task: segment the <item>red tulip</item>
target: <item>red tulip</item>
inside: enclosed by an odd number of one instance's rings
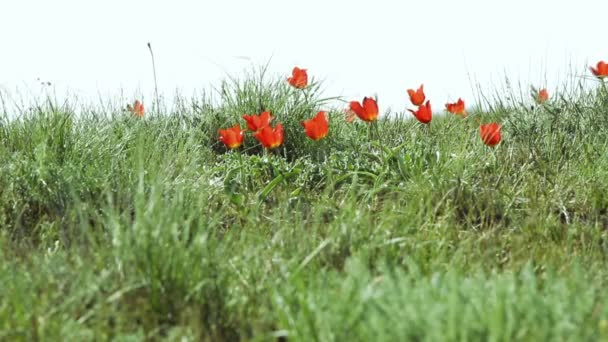
[[[447,111],[451,113],[456,115],[460,115],[464,117],[467,115],[465,111],[465,104],[464,102],[460,97],[456,103],[446,103],[446,107]]]
[[[607,63],[603,61],[599,61],[596,66],[596,68],[590,67],[591,72],[597,77],[601,79],[608,77],[608,63]]]
[[[541,104],[545,102],[549,99],[549,95],[547,90],[544,88],[542,89],[540,89],[536,95],[536,99],[535,99],[538,104]]]
[[[316,141],[321,139],[327,136],[329,130],[328,121],[324,111],[319,111],[315,117],[309,120],[301,122],[301,124],[304,128],[307,136],[312,139]]]
[[[223,143],[230,149],[234,149],[239,147],[242,145],[244,138],[244,132],[241,128],[239,124],[234,125],[236,126],[226,129],[219,129],[219,140]]]
[[[431,105],[429,100],[427,100],[425,104],[418,107],[418,110],[416,111],[408,109],[421,123],[428,124],[432,119],[432,114]]]
[[[363,101],[363,105],[356,101],[350,101],[350,109],[362,120],[367,122],[371,122],[377,120],[378,114],[379,112],[377,102],[372,98],[364,97]]]
[[[413,105],[418,106],[422,105],[424,103],[425,99],[425,95],[423,89],[423,84],[421,84],[421,86],[415,91],[412,89],[408,89],[407,91],[409,95],[411,101]]]
[[[281,124],[277,124],[274,128],[267,126],[264,127],[255,133],[254,132],[254,136],[265,148],[269,149],[273,149],[280,146],[283,142],[284,136],[283,128]]]
[[[488,124],[484,124],[480,125],[480,133],[483,143],[489,146],[495,146],[500,142],[501,138],[501,125],[494,123],[490,123]]]
[[[292,77],[289,77],[288,80],[289,84],[294,87],[300,89],[302,89],[306,87],[308,83],[308,79],[307,70],[305,69],[301,69],[297,67],[293,67],[295,68],[292,71]]]
[[[128,105],[127,104],[127,109],[135,115],[139,117],[143,117],[144,115],[144,105],[138,100],[136,100],[133,105],[134,106]]]
[[[266,111],[258,115],[244,115],[243,118],[247,122],[247,126],[250,131],[256,132],[270,124],[270,121],[274,118],[269,114],[271,113]]]

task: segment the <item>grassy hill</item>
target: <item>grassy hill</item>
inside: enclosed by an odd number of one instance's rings
[[[500,95],[484,105],[485,110],[469,109],[468,118],[436,114],[429,126],[410,119],[410,112],[387,114],[372,125],[358,120],[347,124],[341,108],[325,108],[332,98],[323,98],[315,83],[304,91],[291,87],[282,79],[256,74],[222,83],[212,96],[179,103],[176,109],[159,114],[150,109],[142,119],[114,109],[73,108],[49,102],[20,113],[7,113],[0,125],[0,341],[64,340],[138,340],[419,341],[608,340],[608,140],[608,93],[605,86],[564,90],[540,106],[526,96]],[[248,132],[243,147],[229,151],[218,140],[218,130],[239,123],[245,127],[242,115],[269,110],[285,128],[285,143],[277,149],[266,152]],[[306,137],[300,123],[322,109],[328,110],[330,134],[316,143]],[[501,143],[493,149],[482,144],[478,124],[497,121],[503,125]]]

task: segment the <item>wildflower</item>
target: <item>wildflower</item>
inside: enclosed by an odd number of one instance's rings
[[[494,123],[490,123],[488,124],[484,124],[480,125],[480,135],[483,143],[489,146],[494,146],[499,143],[501,139],[501,135],[500,131],[501,129],[501,125]]]
[[[236,126],[226,129],[219,129],[219,140],[223,143],[230,149],[234,149],[239,147],[242,145],[244,138],[244,130],[242,130],[239,124],[234,125]]]
[[[549,99],[549,95],[547,90],[544,88],[542,89],[541,89],[537,92],[536,97],[535,99],[538,104],[541,104],[545,102]]]
[[[135,101],[132,107],[129,103],[127,106],[127,110],[139,117],[143,117],[144,115],[144,106],[139,100],[135,100]]]
[[[248,129],[254,132],[256,132],[270,124],[270,122],[273,118],[267,110],[259,115],[244,115],[243,118],[247,123]]]
[[[348,123],[349,123],[353,122],[356,117],[357,116],[355,112],[349,108],[344,110],[345,117],[345,121]]]
[[[284,136],[283,128],[281,124],[278,124],[273,128],[269,126],[265,126],[256,132],[254,136],[265,148],[269,149],[273,149],[280,146],[283,142]]]
[[[447,111],[451,113],[456,115],[460,115],[464,117],[467,115],[465,111],[465,104],[464,102],[460,97],[456,103],[446,103],[446,107]]]
[[[408,109],[421,123],[428,124],[432,119],[432,114],[431,105],[429,100],[427,100],[425,104],[418,107],[418,110],[416,111]]]
[[[364,97],[362,104],[356,101],[350,101],[350,109],[362,120],[368,122],[376,121],[378,116],[378,111],[379,113],[377,102],[372,98]]]
[[[306,87],[308,83],[308,79],[307,70],[305,69],[301,69],[297,67],[293,67],[295,68],[292,71],[292,77],[289,77],[288,80],[289,84],[294,87],[300,89],[302,89]]]
[[[608,77],[608,63],[607,63],[603,61],[599,61],[596,66],[596,68],[590,67],[591,72],[597,77],[600,79],[602,79],[606,77]]]
[[[303,121],[301,123],[305,130],[307,136],[313,140],[317,141],[327,136],[329,130],[328,121],[324,111],[319,111],[315,117],[309,120]]]
[[[424,103],[425,99],[425,95],[423,89],[423,84],[421,84],[419,88],[415,91],[412,89],[408,89],[407,91],[409,95],[411,101],[413,105],[418,106],[422,105]]]

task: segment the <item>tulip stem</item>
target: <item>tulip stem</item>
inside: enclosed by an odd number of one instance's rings
[[[369,122],[368,131],[368,136],[371,137],[372,140],[375,140],[379,142],[379,138],[380,136],[379,131],[377,126],[378,124],[377,120],[370,123]]]

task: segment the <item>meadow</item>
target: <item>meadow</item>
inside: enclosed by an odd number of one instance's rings
[[[5,108],[0,126],[0,341],[129,341],[152,340],[183,341],[566,341],[608,341],[608,92],[604,80],[582,76],[542,101],[511,88],[482,92],[476,105],[467,107],[467,116],[444,113],[436,100],[433,120],[424,125],[408,111],[384,113],[380,95],[378,120],[346,122],[344,108],[326,108],[337,99],[323,95],[321,84],[312,82],[296,87],[282,75],[269,75],[263,67],[224,81],[203,97],[177,100],[175,107],[162,111],[149,100],[141,116],[117,106],[75,107],[49,99],[16,113]],[[282,123],[285,141],[271,150],[263,147],[250,131],[243,132],[243,142],[230,149],[218,139],[218,131],[239,123],[245,131],[244,114],[273,113],[272,125]],[[325,110],[330,132],[318,140],[309,139],[300,123]],[[493,122],[502,124],[501,142],[487,147],[480,135],[480,125]]]

